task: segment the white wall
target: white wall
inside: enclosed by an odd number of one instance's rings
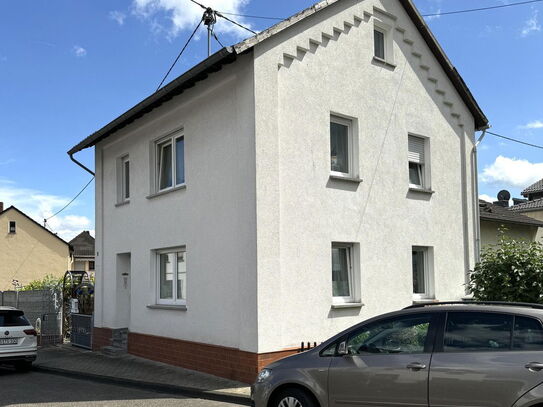
[[[125,327],[123,307],[120,303],[116,259],[119,253],[130,254],[131,271],[130,282],[130,331],[240,348],[256,352],[256,283],[254,123],[252,57],[247,55],[201,82],[97,145],[96,149],[97,203],[97,263],[96,326],[115,328]],[[149,199],[150,189],[150,148],[154,139],[184,126],[186,188]],[[187,311],[150,309],[146,306],[156,303],[153,249],[187,246]],[[116,158],[129,153],[130,161],[131,196],[129,205],[116,206]]]
[[[433,246],[436,299],[453,300],[464,296],[465,274],[474,257],[472,198],[470,156],[473,133],[473,119],[401,6],[395,1],[339,2],[257,46],[255,56],[256,143],[257,182],[259,353],[300,345],[301,341],[321,341],[343,329],[370,316],[412,304],[411,246]],[[331,309],[331,241],[361,243],[361,297],[364,307],[341,310]],[[358,119],[361,185],[330,180],[329,121],[331,111]],[[407,140],[409,132],[429,137],[431,149],[431,172],[433,195],[410,193],[408,187]],[[406,32],[393,29],[395,69],[373,63],[373,19],[376,15]],[[333,34],[336,27],[336,37],[302,55],[296,46],[309,48],[310,39],[322,42],[322,33]],[[396,22],[374,11],[374,3],[398,17]],[[436,92],[436,84],[428,76],[438,79],[438,88],[446,91],[446,98]],[[346,32],[344,21],[354,25]],[[429,72],[420,68],[423,63],[429,67]],[[453,110],[443,100],[453,102]],[[284,58],[285,53],[298,58]],[[460,114],[460,118],[451,116],[452,112]],[[403,38],[413,40],[412,46]],[[423,56],[413,55],[414,50]]]

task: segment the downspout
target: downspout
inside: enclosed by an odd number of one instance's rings
[[[95,176],[95,173],[88,168],[80,162],[76,160],[73,156],[73,154],[76,152],[68,152],[69,155],[71,160],[76,164],[86,171],[90,173],[91,175]]]
[[[480,261],[481,243],[480,215],[479,199],[478,176],[478,159],[477,148],[484,138],[486,134],[486,131],[492,126],[488,125],[483,128],[483,132],[474,145],[472,149],[473,165],[473,171],[474,177],[473,181],[474,185],[474,195],[475,215],[476,219],[474,219],[475,225],[475,261],[476,263]]]

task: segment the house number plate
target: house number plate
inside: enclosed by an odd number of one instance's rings
[[[18,343],[18,339],[16,338],[7,338],[3,339],[0,339],[0,345],[7,345],[16,344]]]

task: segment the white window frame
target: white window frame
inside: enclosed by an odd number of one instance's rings
[[[155,139],[153,148],[154,152],[153,156],[154,160],[153,166],[154,168],[154,185],[153,192],[156,193],[171,190],[186,185],[186,171],[184,171],[185,181],[181,183],[177,184],[177,160],[176,141],[179,139],[185,140],[184,134],[184,130],[180,130],[163,137],[156,140]],[[170,142],[172,155],[171,159],[172,173],[172,185],[161,189],[160,186],[160,177],[161,173],[160,168],[161,161],[159,155],[161,151],[159,145]],[[185,155],[183,158],[184,168],[186,169]],[[184,150],[185,152],[186,146]]]
[[[179,253],[179,252],[183,253],[185,264],[187,266],[187,256],[185,247],[177,247],[173,248],[155,250],[155,262],[156,302],[157,305],[186,305],[187,301],[186,299],[177,299],[177,277],[178,279],[177,261],[174,262],[173,266],[172,294],[172,299],[160,299],[160,255],[164,254]],[[187,268],[186,277],[187,282],[188,280],[188,270]]]
[[[330,267],[331,267],[330,271],[332,272],[332,250],[336,248],[347,248],[347,256],[348,277],[350,296],[333,296],[333,286],[332,273],[330,274],[331,280],[332,305],[354,304],[360,302],[360,295],[359,288],[360,282],[359,249],[359,245],[355,243],[341,242],[332,242],[330,253]]]
[[[413,293],[413,300],[415,301],[435,299],[434,282],[433,252],[433,248],[426,246],[412,246],[411,253],[414,251],[421,252],[423,253],[424,280],[425,288],[425,293]],[[411,278],[413,278],[412,255],[411,255]]]
[[[387,52],[387,43],[386,45],[387,37],[387,31],[376,25],[374,27],[374,57],[386,61]],[[375,30],[383,35],[383,57],[381,57],[376,54],[375,43]]]
[[[374,31],[378,31],[382,33],[384,38],[384,58],[378,57],[375,53],[375,43],[374,32],[372,32],[373,46],[373,54],[375,59],[385,62],[391,65],[394,65],[394,48],[392,30],[393,27],[387,24],[380,20],[374,18]]]
[[[422,163],[420,163],[413,161],[408,158],[408,182],[410,188],[418,189],[422,189],[426,190],[431,188],[430,177],[430,142],[428,137],[423,136],[411,133],[408,133],[408,155],[409,153],[409,138],[413,137],[419,139],[423,142],[424,158]],[[417,165],[421,184],[419,185],[411,183],[409,171],[409,165],[410,163]]]
[[[330,116],[330,121],[329,126],[334,123],[346,126],[348,130],[348,137],[347,146],[348,150],[347,154],[348,158],[348,171],[347,173],[336,171],[331,170],[331,166],[332,154],[331,149],[329,155],[330,163],[329,161],[330,174],[337,177],[354,178],[358,175],[356,170],[357,166],[356,162],[357,164],[356,144],[354,140],[354,119],[346,117],[331,113]],[[331,134],[329,134],[329,146],[331,141]]]

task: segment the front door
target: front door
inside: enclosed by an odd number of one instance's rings
[[[464,312],[448,312],[443,340],[437,345],[431,364],[429,388],[429,398],[431,407],[458,406],[489,407],[510,407],[522,395],[543,381],[543,329],[540,321],[532,317],[486,312]]]
[[[329,373],[329,399],[331,407],[360,406],[427,406],[428,370],[430,366],[433,343],[433,329],[440,314],[428,313],[417,313],[375,321],[354,331],[346,340],[347,355],[334,357],[331,363]]]

